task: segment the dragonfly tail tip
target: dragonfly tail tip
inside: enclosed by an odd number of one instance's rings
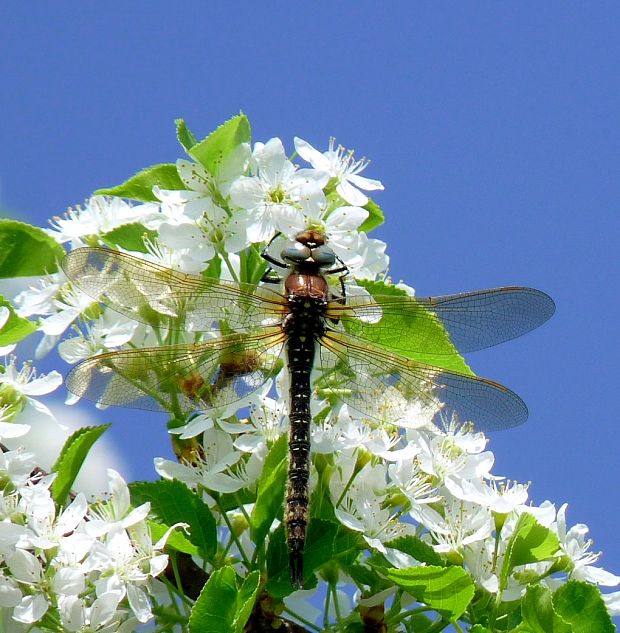
[[[291,585],[296,589],[303,589],[303,555],[299,552],[290,552],[289,557],[289,568]]]

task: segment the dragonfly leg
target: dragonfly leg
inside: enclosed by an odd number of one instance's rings
[[[283,278],[275,272],[271,266],[270,266],[261,277],[261,282],[278,284],[282,282]]]
[[[287,264],[276,258],[269,253],[269,249],[274,241],[282,234],[278,231],[271,239],[261,252],[261,257],[271,264],[281,268],[290,268]],[[269,274],[268,270],[265,274]]]
[[[334,299],[342,304],[345,304],[346,296],[346,291],[344,281],[346,276],[350,274],[349,268],[343,261],[340,257],[336,256],[337,261],[342,265],[327,271],[323,274],[335,274],[342,273],[339,277],[340,287],[341,285],[342,296]]]

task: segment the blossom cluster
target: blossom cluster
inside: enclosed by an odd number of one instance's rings
[[[17,370],[15,356],[7,357],[0,374],[0,439],[18,448],[12,450],[3,445],[0,454],[0,608],[2,612],[2,630],[10,632],[49,630],[60,625],[64,631],[132,631],[140,623],[152,619],[152,598],[158,586],[155,580],[167,566],[168,556],[162,552],[168,533],[154,544],[146,521],[150,508],[149,502],[132,508],[127,485],[115,470],[107,469],[108,493],[105,498],[89,502],[83,493],[74,493],[67,504],[57,504],[51,492],[57,473],[47,474],[39,468],[41,456],[19,446],[31,432],[31,423],[36,416],[43,416],[45,423],[58,428],[54,415],[38,397],[54,392],[61,385],[61,375],[55,371],[39,376],[29,363]],[[14,351],[13,344],[2,351]]]
[[[152,619],[151,598],[156,589],[154,579],[166,568],[168,557],[162,551],[164,540],[154,545],[145,519],[149,511],[148,503],[132,510],[126,484],[114,470],[108,470],[110,496],[107,500],[89,504],[84,494],[79,493],[59,512],[50,492],[55,475],[44,475],[37,471],[35,454],[14,449],[2,454],[0,459],[3,487],[0,499],[0,604],[4,631],[23,631],[46,630],[60,625],[64,631],[132,631],[140,623]]]
[[[535,580],[553,591],[571,579],[603,586],[618,586],[620,578],[595,565],[600,554],[591,552],[585,524],[566,527],[566,505],[528,503],[528,486],[493,475],[494,456],[487,448],[487,437],[453,418],[436,425],[435,411],[391,404],[382,420],[372,420],[313,392],[312,459],[330,466],[311,473],[311,488],[323,483],[340,524],[363,539],[366,549],[398,570],[421,565],[414,556],[393,544],[401,537],[420,537],[443,560],[463,566],[478,589],[506,603],[520,599]],[[302,168],[287,156],[281,139],[274,138],[265,143],[240,143],[211,171],[197,161],[177,160],[179,189],[153,183],[151,199],[134,205],[119,197],[96,196],[54,221],[47,234],[70,250],[83,246],[105,245],[185,273],[219,275],[222,279],[259,285],[260,281],[247,264],[247,252],[285,243],[306,229],[320,232],[350,275],[346,276],[347,297],[366,292],[356,281],[384,279],[388,264],[384,242],[369,238],[364,228],[371,212],[367,192],[382,190],[381,182],[359,175],[368,165],[331,141],[324,153],[296,137],[295,152],[310,166]],[[79,492],[59,515],[50,496],[51,476],[33,477],[34,456],[11,452],[4,454],[2,471],[11,482],[2,497],[0,603],[17,623],[36,623],[53,607],[67,630],[124,630],[122,622],[147,621],[151,616],[149,597],[166,564],[162,541],[153,546],[145,523],[149,505],[131,509],[126,488],[117,474],[110,472],[111,498],[97,510]],[[219,496],[246,490],[256,493],[270,449],[287,430],[288,375],[284,366],[270,381],[225,408],[193,414],[170,430],[179,443],[199,437],[201,450],[189,460],[155,459],[155,468],[162,478],[179,480],[200,495],[218,521],[219,551],[226,552],[241,576],[249,572],[247,561],[257,560],[249,528],[230,530],[252,512],[253,502],[232,511],[219,507]],[[43,337],[36,351],[41,357],[57,346],[60,357],[72,364],[103,352],[157,345],[168,333],[110,310],[79,290],[59,271],[38,281],[15,299],[17,315],[35,319]],[[560,548],[554,558],[515,566],[506,579],[500,574],[509,544],[523,514],[531,515],[557,539]],[[10,361],[0,376],[0,387],[11,384],[23,399],[45,392],[27,387],[28,379],[18,379]],[[337,592],[341,612],[377,602],[361,585],[355,595]],[[311,595],[303,605],[293,596],[285,600],[290,613],[308,621],[316,618]],[[129,226],[140,226],[139,246],[111,241]],[[176,342],[194,343],[212,336],[189,331],[177,334]],[[620,592],[604,596],[610,614],[620,614]],[[7,421],[14,423],[15,398],[5,397]],[[213,561],[199,561],[209,574],[215,570]],[[339,583],[352,581],[341,569]],[[397,593],[395,587],[380,596],[384,599]],[[9,315],[0,307],[0,319]]]

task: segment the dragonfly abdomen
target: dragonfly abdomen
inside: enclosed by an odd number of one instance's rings
[[[299,588],[303,583],[303,554],[309,517],[309,495],[308,486],[310,471],[310,436],[311,410],[310,406],[311,390],[310,378],[314,362],[317,338],[324,332],[323,317],[327,302],[319,298],[297,296],[289,298],[290,312],[285,320],[284,327],[287,337],[286,349],[290,381],[289,424],[289,467],[285,514],[291,583]]]

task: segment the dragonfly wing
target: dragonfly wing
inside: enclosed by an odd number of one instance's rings
[[[232,329],[244,329],[252,326],[273,324],[281,320],[286,300],[276,292],[248,284],[240,284],[178,272],[143,259],[100,247],[85,247],[69,252],[62,261],[62,267],[68,278],[83,292],[129,318],[153,325],[158,324],[165,328],[198,331],[210,331],[218,328],[218,323],[224,319]]]
[[[384,346],[404,354],[412,353],[433,355],[450,353],[450,346],[440,339],[445,336],[459,352],[466,353],[489,347],[520,336],[540,326],[552,316],[555,310],[555,303],[547,294],[535,289],[523,287],[507,287],[438,297],[416,298],[400,295],[354,296],[346,299],[346,304],[330,301],[327,316],[334,321],[341,321],[345,329],[352,335],[379,343]]]
[[[124,350],[102,354],[80,362],[69,374],[66,381],[67,387],[71,393],[103,405],[115,405],[149,410],[184,413],[195,410],[217,410],[233,404],[256,390],[275,374],[281,362],[280,357],[285,337],[279,328],[272,328],[261,335],[247,336],[233,335],[195,344]]]
[[[440,416],[449,420],[454,413],[461,422],[471,421],[477,430],[488,432],[499,430],[522,424],[528,417],[527,407],[520,397],[505,387],[489,380],[445,370],[402,357],[372,344],[362,342],[341,332],[327,331],[321,338],[320,358],[324,376],[331,378],[323,383],[354,409],[370,417],[396,423],[398,419],[404,420],[403,425],[411,424],[407,417],[418,416],[429,421],[433,418],[437,421]]]

